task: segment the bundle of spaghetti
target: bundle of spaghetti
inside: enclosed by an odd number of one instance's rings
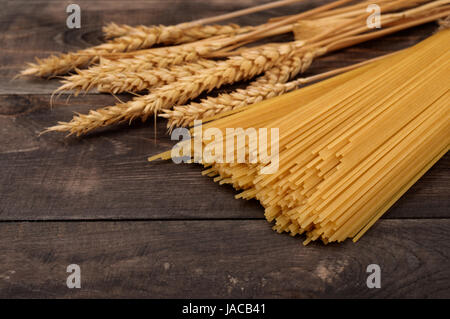
[[[448,103],[450,96],[448,80],[450,72],[450,29],[439,32],[413,47],[360,68],[308,87],[244,108],[240,111],[206,123],[201,128],[204,132],[210,128],[219,129],[223,134],[223,140],[217,138],[202,141],[204,149],[223,151],[223,156],[208,157],[208,161],[202,160],[207,169],[203,172],[222,184],[227,183],[242,191],[236,198],[257,198],[265,209],[266,220],[275,223],[274,229],[279,232],[287,232],[293,235],[306,233],[305,244],[320,238],[324,243],[343,241],[348,238],[358,239],[442,156],[448,151],[450,143],[450,118]],[[254,142],[249,134],[243,143],[235,145],[235,136],[224,133],[230,128],[263,128],[279,130],[279,138],[268,142],[265,137],[257,143],[258,149],[251,148]],[[245,162],[225,163],[223,159],[236,155],[240,152],[245,152]],[[261,160],[263,152],[268,153],[263,145],[268,145],[271,153],[270,162],[250,161],[256,156]],[[271,174],[264,174],[263,170],[276,162],[279,168]],[[163,153],[152,158],[170,158],[171,153]]]

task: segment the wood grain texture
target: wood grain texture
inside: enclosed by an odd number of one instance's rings
[[[151,122],[122,125],[91,134],[84,139],[66,138],[59,134],[38,135],[44,128],[62,120],[69,120],[74,113],[116,103],[112,96],[93,93],[73,99],[66,106],[63,95],[50,109],[50,93],[59,85],[57,80],[47,81],[29,78],[11,80],[28,61],[54,53],[80,49],[102,42],[101,26],[110,21],[133,24],[171,24],[232,11],[268,1],[264,0],[227,1],[223,0],[77,1],[82,9],[82,29],[69,31],[65,26],[67,1],[17,1],[0,0],[0,237],[0,298],[27,297],[64,297],[225,298],[252,297],[256,298],[357,297],[383,298],[390,297],[450,297],[449,245],[450,209],[450,154],[446,155],[409,190],[359,242],[325,246],[318,243],[303,248],[302,239],[276,234],[263,219],[263,210],[256,201],[234,200],[235,190],[219,185],[200,175],[201,167],[193,165],[178,165],[168,162],[147,163],[146,157],[168,149],[175,143],[167,136],[164,121],[158,121],[156,144]],[[427,24],[320,58],[312,66],[306,75],[315,74],[413,45],[431,34],[436,28],[435,24]],[[275,15],[283,15],[313,7],[332,0],[302,1],[293,6],[271,10],[232,20],[245,25],[256,25]],[[67,264],[76,263],[82,267],[82,290],[68,290],[65,284]],[[367,289],[365,268],[373,262],[382,267],[382,289]]]
[[[65,1],[40,1],[32,2],[16,1],[8,2],[0,20],[4,30],[0,35],[0,47],[5,48],[0,55],[1,64],[6,66],[0,69],[0,125],[2,132],[0,139],[0,163],[3,168],[0,172],[0,218],[8,220],[77,219],[110,219],[251,218],[262,218],[262,210],[257,202],[233,201],[234,191],[229,187],[221,187],[199,174],[202,168],[194,166],[177,166],[170,163],[146,163],[146,157],[168,149],[173,144],[167,136],[163,119],[158,122],[157,145],[154,144],[153,124],[134,124],[129,128],[124,125],[91,135],[84,139],[64,139],[63,134],[49,134],[38,137],[38,133],[60,120],[69,120],[75,111],[85,113],[90,109],[115,104],[114,98],[105,94],[91,94],[71,99],[67,106],[63,95],[51,110],[49,94],[56,88],[58,82],[26,78],[11,80],[24,64],[35,56],[43,57],[54,51],[74,50],[101,42],[101,26],[108,21],[137,24],[150,22],[170,24],[247,7],[258,1],[232,2],[216,1],[212,3],[205,1],[167,1],[135,2],[125,6],[121,1],[79,2],[82,9],[82,30],[67,30],[65,23]],[[413,188],[387,216],[392,218],[431,217],[448,217],[450,213],[447,188],[448,182],[448,156]],[[307,75],[315,74],[414,44],[431,33],[435,26],[430,24],[422,28],[418,28],[365,44],[317,60]],[[312,2],[305,1],[292,7],[280,8],[239,18],[237,22],[254,25],[274,16],[313,7]],[[35,16],[38,7],[42,18]],[[315,1],[314,6],[328,1]],[[183,14],[170,14],[180,11],[181,6]],[[122,94],[121,99],[131,98]]]
[[[64,138],[62,134],[46,134],[38,137],[39,132],[61,119],[69,119],[74,112],[87,112],[90,107],[104,102],[113,103],[114,97],[92,95],[72,99],[67,106],[63,100],[50,109],[48,95],[20,95],[4,100],[0,108],[0,126],[2,130],[0,148],[0,219],[5,220],[119,219],[246,218],[263,218],[263,208],[255,201],[234,200],[236,192],[229,186],[221,186],[201,174],[201,165],[177,165],[169,161],[147,162],[147,157],[169,149],[174,143],[166,133],[165,121],[159,119],[156,142],[152,123],[136,124],[132,126],[121,125],[93,134],[86,138]],[[448,192],[450,181],[450,157],[448,153],[386,214],[385,218],[413,218],[450,217],[450,203]]]
[[[126,296],[132,298],[300,298],[316,297],[393,298],[450,298],[450,271],[448,267],[450,255],[450,220],[382,220],[356,244],[349,242],[324,247],[318,243],[303,247],[300,239],[274,233],[265,221],[210,221],[134,222],[0,223],[0,249],[5,257],[0,259],[0,297],[92,297],[113,298]],[[66,267],[73,262],[81,267],[81,289],[67,289],[66,284]],[[368,289],[366,267],[374,263],[381,266],[381,289]]]

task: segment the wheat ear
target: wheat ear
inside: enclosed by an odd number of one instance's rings
[[[169,40],[171,36],[164,33],[156,37],[147,35],[143,32],[136,34],[123,36],[99,45],[72,53],[62,54],[58,56],[51,56],[45,59],[36,59],[37,63],[29,63],[27,68],[21,71],[21,75],[34,75],[42,77],[50,77],[65,74],[77,68],[82,68],[98,61],[100,57],[115,53],[129,52],[151,47],[156,43],[166,43],[162,41],[170,42]],[[173,56],[179,49],[186,49],[187,46],[170,47],[170,52],[165,51],[166,48],[155,49],[154,55],[161,58],[168,53]],[[236,31],[231,27],[224,26],[225,30],[233,30],[232,35]],[[197,51],[194,46],[191,51]],[[199,46],[205,46],[203,44]]]
[[[218,63],[216,61],[205,59],[200,59],[194,62],[181,65],[175,65],[167,69],[163,68],[154,69],[142,72],[124,72],[117,74],[110,74],[110,78],[105,78],[98,82],[97,89],[100,92],[106,92],[115,94],[125,92],[137,92],[166,85],[176,81],[183,77],[191,76],[202,70],[215,67]]]
[[[132,25],[110,23],[102,28],[102,29],[106,38],[110,39],[127,35],[145,37],[155,37],[155,44],[175,44],[186,43],[208,38],[213,36],[222,35],[231,35],[238,34],[250,31],[254,29],[254,27],[247,26],[243,27],[235,24],[219,25],[207,25],[197,26],[187,29],[180,28],[179,26],[147,26],[141,25],[133,27]]]
[[[131,121],[139,117],[144,121],[151,115],[163,109],[170,108],[175,105],[184,103],[196,97],[205,91],[210,91],[223,85],[249,79],[262,73],[276,65],[288,59],[294,54],[296,49],[304,44],[301,40],[291,43],[274,46],[265,46],[255,49],[247,49],[238,56],[231,57],[227,60],[218,62],[217,66],[200,71],[195,75],[181,78],[176,82],[158,88],[148,95],[137,97],[126,103],[91,111],[87,114],[76,115],[69,123],[61,122],[57,125],[47,129],[47,131],[63,131],[79,135],[84,134],[96,128],[110,125],[115,123]]]
[[[68,90],[87,91],[91,88],[96,86],[106,80],[126,72],[142,72],[151,70],[157,68],[166,68],[170,66],[197,61],[200,57],[209,53],[222,46],[221,44],[208,42],[197,45],[183,45],[171,47],[158,48],[144,51],[138,51],[133,58],[121,58],[113,60],[105,58],[102,58],[99,65],[91,67],[85,70],[80,70],[76,69],[76,74],[71,75],[64,78],[63,83],[54,93]]]
[[[125,69],[119,72],[105,69],[101,67],[96,67],[84,70],[77,70],[77,74],[65,77],[62,83],[64,84],[58,88],[56,92],[72,90],[76,90],[75,95],[82,91],[87,91],[94,87],[100,92],[104,92],[116,94],[124,92],[137,92],[161,86],[175,81],[182,77],[190,76],[203,69],[214,67],[217,62],[210,60],[201,58],[194,62],[181,65],[174,65],[167,68],[154,68],[136,71],[129,71]]]

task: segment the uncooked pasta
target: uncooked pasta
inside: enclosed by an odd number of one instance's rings
[[[225,149],[224,154],[245,152],[246,162],[202,161],[206,168],[204,174],[223,184],[230,184],[240,192],[235,198],[251,199],[256,198],[264,208],[266,220],[274,223],[274,229],[279,232],[287,232],[292,235],[306,234],[305,244],[318,239],[326,243],[343,241],[348,238],[359,239],[392,205],[404,193],[442,156],[448,151],[450,139],[449,97],[450,51],[450,30],[442,30],[415,46],[341,75],[275,98],[249,106],[214,119],[203,125],[201,129],[216,128],[223,132],[223,140],[202,141],[204,147],[215,143],[219,145],[234,145],[233,150]],[[278,149],[278,168],[273,174],[263,174],[262,170],[272,163],[250,162],[250,138],[240,145],[234,143],[235,136],[225,134],[228,128],[275,128],[279,130],[279,139],[268,143],[271,152]],[[171,153],[167,152],[151,158],[169,158]]]

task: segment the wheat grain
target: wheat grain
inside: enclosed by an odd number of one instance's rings
[[[275,65],[290,58],[298,47],[302,46],[303,42],[297,41],[291,43],[274,46],[265,46],[255,49],[247,49],[238,56],[234,56],[225,61],[218,62],[216,67],[203,70],[192,76],[180,78],[177,82],[166,85],[156,89],[151,94],[135,98],[127,103],[123,103],[113,106],[91,111],[87,114],[80,114],[76,116],[68,123],[62,122],[46,131],[65,131],[79,135],[84,134],[96,128],[126,121],[131,121],[140,116],[144,122],[150,115],[163,109],[170,108],[175,105],[184,103],[196,97],[205,91],[210,91],[223,85],[252,78],[266,71]]]

